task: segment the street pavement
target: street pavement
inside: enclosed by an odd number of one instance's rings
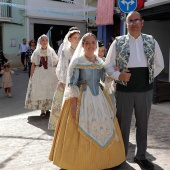
[[[0,169],[7,170],[59,170],[60,168],[52,164],[48,159],[49,154],[52,142],[54,132],[47,129],[48,121],[48,117],[44,118],[40,118],[39,113],[40,115],[40,110],[29,110],[24,108],[24,104],[25,98],[28,82],[28,73],[23,71],[19,69],[14,69],[15,73],[13,77],[14,86],[12,88],[12,98],[5,97],[4,89],[0,88]],[[170,106],[170,102],[166,102],[151,106],[152,108],[149,122],[148,133],[148,143],[147,158],[153,162],[155,166],[155,170],[170,170]],[[126,162],[118,169],[123,170],[139,170],[141,169],[138,165],[133,162],[133,157],[135,150],[135,119],[133,116],[132,121],[130,138],[129,151]],[[1,77],[0,80],[1,83]]]

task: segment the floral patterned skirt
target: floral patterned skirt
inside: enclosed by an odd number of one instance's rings
[[[52,104],[50,117],[49,120],[48,129],[51,130],[55,130],[59,116],[61,110],[63,98],[64,90],[63,86],[60,85],[55,92],[54,95]]]
[[[57,83],[57,78],[55,74],[55,68],[49,68],[45,70],[43,67],[36,67],[33,74],[32,78],[30,78],[28,85],[26,97],[25,104],[25,108],[37,110],[49,110],[51,109],[52,101],[53,96],[56,89]]]

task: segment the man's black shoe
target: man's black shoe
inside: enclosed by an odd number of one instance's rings
[[[142,160],[138,160],[138,159],[134,157],[134,162],[136,163],[141,167],[147,170],[154,170],[154,166],[151,162],[146,159]]]

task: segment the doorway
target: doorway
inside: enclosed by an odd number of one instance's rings
[[[53,29],[51,31],[51,37],[53,49],[57,52],[59,47],[68,31],[69,31],[69,28],[73,26],[56,25],[44,24],[34,24],[34,37],[36,41],[37,41],[39,37],[43,34],[47,34],[47,33],[51,26],[53,26]]]

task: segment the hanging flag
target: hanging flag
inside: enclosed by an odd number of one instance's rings
[[[137,0],[137,6],[136,10],[140,9],[144,7],[145,0]]]
[[[113,18],[114,12],[115,0],[98,0],[97,7],[96,23],[96,25],[113,25],[113,21],[114,23]]]
[[[53,26],[51,26],[46,35],[47,35],[49,41],[49,45],[52,47],[53,47],[51,35],[51,31],[53,28]]]

